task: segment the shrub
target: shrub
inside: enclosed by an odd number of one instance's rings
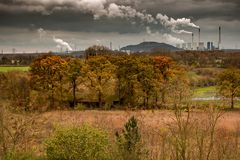
[[[87,108],[87,106],[81,103],[79,103],[73,108],[76,110],[83,111],[81,110],[86,110]]]
[[[101,130],[92,127],[87,125],[84,125],[80,127],[75,127],[61,128],[57,129],[52,137],[49,138],[46,142],[46,154],[48,159],[53,160],[60,160],[58,159],[65,160],[104,160],[109,159],[110,155],[109,148],[110,145],[108,137],[106,133]]]
[[[10,102],[11,108],[11,109],[16,110],[25,111],[29,110],[30,98],[30,93],[29,80],[28,75],[23,73],[17,72],[8,72],[1,76],[2,83],[2,87],[0,84],[1,90],[4,94],[4,98],[5,98]]]
[[[141,143],[141,137],[138,126],[137,121],[137,120],[134,116],[132,117],[131,117],[125,125],[124,128],[123,132],[121,134],[117,132],[116,135],[117,143],[119,150],[119,158],[125,160],[141,160],[146,158],[147,153],[144,149]]]

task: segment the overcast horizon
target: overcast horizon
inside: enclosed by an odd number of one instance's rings
[[[238,13],[240,9],[240,0],[228,0],[227,2],[223,0],[150,0],[146,1],[142,0],[0,0],[0,49],[4,52],[12,52],[13,47],[18,52],[36,52],[59,51],[61,47],[64,50],[83,50],[92,45],[103,45],[108,47],[111,41],[113,45],[113,50],[131,44],[137,44],[146,41],[164,42],[175,46],[176,44],[186,42],[191,42],[191,32],[195,33],[195,41],[198,42],[198,28],[201,27],[201,41],[205,42],[212,41],[217,47],[218,37],[218,27],[222,26],[222,47],[226,49],[240,49],[240,14]]]

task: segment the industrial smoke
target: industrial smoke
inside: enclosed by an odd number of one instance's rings
[[[72,51],[73,50],[69,44],[61,39],[53,37],[54,42],[58,44],[57,45],[61,47],[65,47],[68,51]]]
[[[173,32],[179,34],[184,33],[191,34],[191,32],[180,29],[183,27],[189,27],[198,28],[200,27],[191,22],[191,19],[185,18],[181,18],[175,19],[166,15],[159,13],[155,16],[145,12],[138,11],[130,6],[119,5],[112,0],[36,0],[32,1],[28,0],[18,0],[13,2],[12,0],[11,5],[8,3],[4,3],[0,2],[0,9],[11,12],[12,10],[23,12],[39,12],[46,15],[52,14],[54,11],[65,10],[71,10],[84,13],[92,14],[94,19],[100,19],[101,17],[116,18],[124,18],[128,20],[135,24],[135,20],[139,20],[143,23],[152,24],[156,24],[154,25],[160,24],[169,29]]]

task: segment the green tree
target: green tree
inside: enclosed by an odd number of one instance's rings
[[[231,107],[233,110],[234,106],[234,101],[235,97],[239,95],[240,93],[240,70],[238,69],[228,69],[224,71],[218,76],[218,79],[219,93],[224,96],[228,98],[230,98],[231,102]]]
[[[139,80],[140,76],[139,72],[140,60],[141,56],[131,55],[129,56],[125,56],[121,57],[121,58],[117,64],[117,73],[116,71],[118,82],[119,96],[121,104],[130,104],[132,108],[133,107],[136,105],[139,98],[139,91],[141,91],[141,85]]]
[[[108,57],[100,56],[96,56],[88,59],[86,64],[83,69],[83,71],[88,80],[86,83],[87,87],[88,86],[97,92],[98,102],[100,109],[102,106],[102,105],[104,94],[104,89],[109,82],[114,80],[115,74],[114,75],[116,66],[112,64],[107,58]]]
[[[85,50],[85,58],[88,59],[93,56],[96,56],[105,55],[109,53],[111,53],[111,52],[107,47],[95,45],[93,46],[92,46]]]
[[[110,144],[108,134],[103,131],[99,129],[86,125],[82,125],[84,126],[78,127],[58,128],[55,132],[51,137],[47,139],[45,146],[46,146],[46,154],[48,159],[51,160],[106,160],[110,158]]]
[[[141,135],[138,126],[137,120],[133,115],[124,126],[124,131],[123,129],[122,133],[116,133],[116,138],[120,154],[120,157],[124,160],[140,160],[145,158],[146,154],[142,145],[141,144]]]
[[[169,88],[168,90],[169,94],[168,98],[169,97],[174,106],[176,106],[188,103],[189,102],[189,98],[191,98],[192,94],[190,80],[185,68],[181,66],[178,65],[177,64],[173,70],[174,74],[173,75],[169,81]]]
[[[140,84],[141,89],[143,93],[143,100],[144,107],[149,107],[149,100],[153,94],[154,93],[156,92],[157,87],[157,83],[156,74],[154,70],[154,65],[153,61],[150,57],[144,56],[140,56],[138,62],[138,71],[137,78]]]
[[[78,79],[81,77],[83,77],[82,68],[84,64],[83,64],[82,60],[74,58],[73,58],[68,61],[68,66],[66,72],[67,70],[66,76],[67,74],[68,79],[70,82],[71,87],[72,91],[72,104],[70,104],[74,107],[76,104],[76,92],[78,84]]]
[[[139,106],[139,102],[143,102],[144,107],[147,107],[149,104],[149,100],[151,97],[156,91],[156,76],[154,68],[154,64],[152,58],[148,56],[128,55],[122,55],[113,58],[113,62],[117,67],[116,73],[117,81],[117,94],[119,98],[120,104],[130,104],[132,108],[133,107],[135,106]]]

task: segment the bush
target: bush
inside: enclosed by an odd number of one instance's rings
[[[83,111],[81,110],[86,110],[87,109],[86,105],[82,104],[83,103],[79,103],[73,108],[76,110]]]
[[[2,92],[5,94],[0,98],[5,98],[9,101],[12,108],[10,109],[16,110],[25,111],[29,110],[30,98],[30,92],[29,79],[27,74],[18,72],[9,72],[2,75],[0,77],[1,81],[0,88],[1,86],[0,92]]]
[[[47,158],[51,160],[101,160],[105,160],[110,158],[110,151],[109,153],[110,145],[109,140],[107,134],[101,130],[92,127],[87,125],[84,125],[80,127],[75,127],[61,128],[57,129],[52,137],[49,138],[46,142],[46,150]]]
[[[124,128],[123,132],[121,134],[117,132],[116,135],[117,144],[119,149],[119,156],[118,158],[122,160],[141,160],[146,158],[147,154],[146,150],[144,148],[142,143],[141,142],[141,137],[138,126],[137,121],[137,120],[134,116],[132,117],[131,117],[125,125]]]

